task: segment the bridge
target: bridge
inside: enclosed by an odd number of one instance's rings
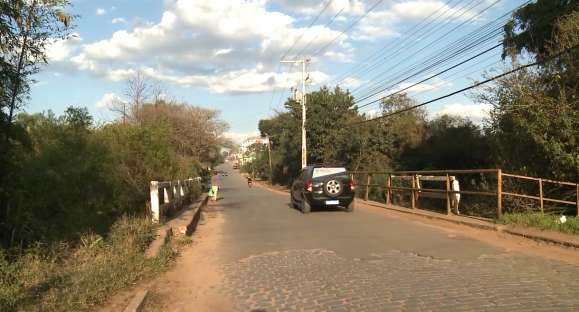
[[[245,179],[227,164],[218,169],[224,173],[214,177],[214,183],[220,186],[217,202],[209,201],[196,232],[192,237],[193,245],[185,250],[174,268],[148,286],[150,293],[144,307],[144,311],[478,311],[554,311],[579,309],[579,280],[570,277],[579,275],[579,258],[575,249],[567,249],[487,229],[467,226],[434,218],[425,218],[429,213],[409,214],[383,208],[380,204],[359,200],[354,214],[336,210],[316,210],[306,215],[291,207],[287,193],[260,185],[248,188]]]

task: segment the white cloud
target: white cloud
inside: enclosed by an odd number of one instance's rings
[[[106,10],[102,8],[97,8],[96,13],[96,15],[101,16],[106,14]]]
[[[353,77],[348,77],[344,79],[343,79],[340,84],[341,87],[349,89],[354,89],[360,86],[364,81],[361,80]]]
[[[115,17],[117,18],[113,18],[111,21],[112,24],[127,24],[128,22],[125,18],[119,17]]]
[[[443,105],[442,109],[434,113],[434,116],[449,115],[463,117],[467,118],[475,122],[480,123],[484,119],[489,117],[490,112],[493,106],[489,104],[470,104],[455,103],[451,104]]]
[[[119,96],[114,93],[105,93],[102,97],[102,98],[97,101],[95,105],[98,108],[110,108],[116,103],[121,103],[126,102],[119,97]]]
[[[404,92],[409,93],[417,93],[431,91],[439,89],[443,87],[450,86],[453,84],[448,81],[438,78],[434,78],[428,83],[423,83],[413,86],[411,86],[417,82],[406,82],[400,83],[397,87],[393,89],[387,90],[389,93],[394,92],[398,92],[398,91],[406,89]]]
[[[216,56],[228,54],[233,50],[231,49],[220,49],[216,51],[214,55]]]
[[[68,38],[55,40],[49,43],[46,49],[46,54],[49,62],[61,62],[67,60],[71,55],[79,46],[82,41],[82,39],[78,33],[73,33]]]
[[[434,0],[414,0],[412,1],[405,1],[394,4],[391,8],[392,13],[399,19],[408,20],[419,20],[427,17],[439,10],[439,12],[446,12],[441,15],[436,14],[435,16],[440,16],[444,18],[456,19],[460,19],[462,20],[467,19],[473,16],[472,12],[465,10],[453,8],[442,1]]]
[[[418,21],[428,17],[438,11],[432,18],[436,18],[440,22],[446,22],[450,20],[465,20],[474,16],[471,6],[471,11],[453,8],[442,1],[438,0],[412,0],[406,1],[395,2],[387,8],[370,12],[365,18],[360,21],[360,24],[355,34],[355,39],[364,40],[371,40],[388,36],[396,35],[397,33],[394,29],[396,25],[403,22]]]
[[[326,1],[296,0],[274,0],[273,2],[280,4],[284,9],[309,15],[316,15],[327,5]],[[324,13],[327,15],[333,15],[340,11],[344,14],[351,15],[360,15],[364,13],[365,6],[362,0],[327,0],[331,1],[328,7]]]
[[[233,141],[238,144],[242,143],[245,139],[258,136],[260,135],[259,131],[252,131],[248,132],[226,132],[222,135],[227,138],[231,139]]]
[[[307,30],[293,25],[294,20],[291,16],[278,12],[266,11],[264,0],[196,1],[177,0],[168,2],[167,7],[158,23],[136,26],[131,30],[120,30],[113,33],[110,38],[95,42],[84,44],[80,52],[70,56],[70,63],[80,70],[87,71],[99,77],[114,81],[124,80],[137,70],[142,70],[152,78],[190,87],[203,87],[217,93],[265,92],[277,87],[287,88],[293,81],[294,74],[274,73],[278,65],[279,57],[298,37],[303,36],[300,44],[296,45],[294,51],[299,51],[308,41],[314,41],[309,48],[313,50],[320,48],[336,36],[338,32],[323,26],[316,26]],[[316,84],[326,80],[326,74],[313,71],[310,75]],[[335,52],[327,51],[333,59],[346,59],[344,52]],[[337,48],[346,47],[339,40]]]

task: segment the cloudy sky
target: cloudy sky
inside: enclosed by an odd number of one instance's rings
[[[299,80],[300,74],[296,66],[279,64],[280,59],[311,57],[309,91],[326,84],[349,88],[362,105],[361,111],[375,115],[377,105],[369,103],[379,97],[411,86],[415,83],[497,44],[499,39],[490,35],[498,24],[488,24],[526,1],[513,0],[265,0],[73,0],[72,14],[78,14],[73,36],[65,41],[54,42],[48,50],[50,65],[36,77],[37,82],[32,89],[32,100],[25,110],[32,112],[51,110],[59,113],[71,105],[88,107],[98,121],[108,121],[116,117],[107,107],[115,99],[122,99],[125,80],[138,71],[158,82],[172,99],[221,111],[222,118],[231,124],[230,137],[241,138],[257,131],[257,120],[270,116],[283,107],[282,103]],[[500,62],[500,49],[495,49],[442,75],[406,90],[419,101],[425,101],[466,86],[474,80],[480,80],[483,70],[499,72],[506,66]],[[443,113],[464,115],[480,121],[489,108],[476,104],[469,97],[457,96],[432,104],[427,108],[431,116]],[[480,42],[484,37],[488,40],[459,53],[457,49],[470,42]],[[442,56],[453,56],[442,63],[436,63]]]

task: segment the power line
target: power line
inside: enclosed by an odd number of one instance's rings
[[[411,57],[418,55],[421,52],[435,44],[448,35],[472,20],[479,16],[502,0],[497,0],[467,20],[459,24],[453,28],[437,38],[433,40],[425,46],[411,54]],[[382,75],[401,65],[406,62],[410,58],[406,58],[388,69],[373,77],[372,79],[377,79]],[[373,87],[366,88],[369,93],[374,92],[378,85],[386,81],[384,80],[373,84]],[[359,87],[351,92],[354,93],[361,88]],[[472,35],[472,33],[462,38],[467,38]],[[483,2],[485,0],[482,0],[479,4]]]
[[[502,46],[502,44],[498,44],[494,46],[469,58],[454,65],[446,69],[428,77],[420,81],[402,89],[381,98],[360,106],[358,106],[358,109],[368,106],[379,101],[403,92],[409,89],[443,74],[468,62]]]
[[[429,71],[434,68],[457,56],[470,49],[495,37],[494,33],[502,32],[502,25],[490,31],[491,32],[487,31],[483,36],[473,37],[472,34],[484,29],[495,24],[497,20],[498,22],[503,18],[501,17],[494,21],[482,27],[478,30],[468,35],[454,43],[450,45],[445,49],[438,54],[439,56],[431,57],[436,60],[437,60],[435,64],[432,64],[416,73],[400,81],[395,84],[381,90],[377,92],[373,93],[357,101],[359,103],[364,100],[368,98],[376,95],[384,91],[393,87],[397,84],[402,82],[420,73]],[[464,39],[469,37],[476,39],[473,43],[465,44],[466,42],[461,44],[460,42],[464,41]],[[458,43],[461,49],[455,52],[449,51],[449,47],[455,47]],[[446,57],[446,59],[440,59],[441,54],[443,56],[448,55],[448,53],[452,53],[451,57]],[[375,92],[378,88],[376,87],[369,92]],[[397,76],[397,77],[401,77],[404,73]],[[424,62],[421,64],[428,64],[428,62]],[[397,78],[392,78],[390,82],[394,80]],[[508,13],[502,16],[508,16]],[[481,40],[477,44],[477,40]],[[407,73],[412,71],[410,69]],[[414,68],[418,68],[415,65]]]
[[[281,57],[281,59],[284,59],[291,51],[302,38],[304,35],[307,29],[311,28],[312,26],[329,6],[333,1],[334,0],[328,0],[326,4],[322,9],[312,21],[306,29],[304,29],[300,36],[296,39],[292,45]],[[269,107],[271,111],[271,109],[275,95],[279,90],[279,88],[275,87],[274,87],[270,101]],[[282,67],[280,63],[278,63],[276,71],[277,74],[279,74]],[[283,95],[283,93],[282,92],[279,98],[278,103],[280,102]]]
[[[322,15],[332,2],[334,0],[328,0],[326,4],[309,25],[294,42],[293,44],[284,55],[282,55],[281,59],[285,59],[285,58],[303,37],[308,29],[312,27],[317,21],[321,15]]]
[[[441,79],[446,80],[444,79],[454,78],[447,82],[452,82],[469,77],[470,76],[475,73],[481,73],[482,68],[486,68],[491,67],[497,64],[503,63],[503,62],[499,55],[494,54],[476,63],[471,66],[467,67],[448,75],[444,75]],[[434,90],[423,90],[421,91],[413,92],[413,95],[418,95],[426,93],[436,91]],[[359,110],[357,112],[365,112],[369,111],[366,106],[365,111]],[[488,62],[488,61],[498,57],[498,60],[493,60],[492,62]],[[475,70],[467,71],[472,68],[476,68]],[[462,73],[468,72],[469,73],[464,74]]]
[[[455,95],[478,87],[511,74],[527,68],[539,65],[544,62],[536,61],[535,62],[523,65],[511,70],[472,85],[442,96],[436,98],[419,104],[396,111],[388,114],[355,123],[353,124],[361,124],[390,117],[396,115],[418,108],[432,103]],[[579,47],[579,45],[576,45],[549,57],[548,59],[552,59],[561,55],[567,53],[576,48]]]
[[[414,65],[411,69],[399,74],[393,78],[385,79],[378,83],[374,83],[374,87],[368,88],[368,96],[363,99],[356,101],[359,103],[366,98],[374,96],[382,92],[395,86],[395,84],[378,92],[374,92],[379,89],[379,84],[386,82],[390,83],[408,73],[410,73],[419,66],[430,64],[428,67],[422,69],[416,74],[410,76],[398,82],[399,83],[403,82],[412,77],[420,73],[426,73],[445,63],[449,60],[485,42],[494,38],[495,34],[502,33],[502,28],[504,25],[503,19],[508,17],[515,10],[531,2],[533,2],[529,0],[500,17],[482,27],[448,46],[442,51],[438,52],[438,56],[435,55],[427,58],[430,61],[425,61],[420,65]],[[501,22],[501,26],[490,30],[490,31],[484,30],[499,24],[497,22]],[[474,36],[472,35],[482,31],[487,31],[482,35]],[[462,50],[456,50],[457,44]],[[452,57],[446,57],[450,53],[452,53]],[[393,68],[397,67],[401,63],[397,63]],[[433,65],[432,60],[436,60]],[[469,39],[471,43],[467,43]]]
[[[311,56],[312,58],[318,55],[325,50],[330,46],[340,37],[347,32],[352,28],[359,22],[364,18],[373,10],[380,4],[385,0],[379,0],[371,7],[361,16],[348,26],[339,34],[335,37],[329,42],[321,48],[319,49]]]
[[[380,62],[381,57],[380,53],[387,50],[387,49],[394,45],[394,42],[390,42],[370,55],[359,63],[366,63],[351,71],[349,70],[344,72],[331,82],[330,84],[339,84],[343,82],[349,75],[355,75],[363,72],[367,68],[371,68]],[[403,39],[397,44],[402,47],[403,47],[407,41],[414,37],[417,33],[421,31],[435,22],[440,18],[447,12],[466,0],[461,0],[452,6],[447,6],[443,4],[440,8],[424,19],[418,24],[409,30],[410,34]],[[425,22],[433,16],[439,14],[432,21]],[[426,24],[417,29],[415,28],[426,22]],[[446,9],[442,12],[439,11],[446,7]],[[387,59],[387,56],[383,56],[383,59]],[[396,54],[395,53],[389,53],[389,55]],[[372,69],[368,70],[371,71]]]
[[[311,43],[319,37],[319,33],[318,33],[310,40],[308,42],[301,50],[297,53],[296,58],[299,58],[305,50],[309,47]],[[324,28],[328,28],[343,11],[345,8],[345,7],[341,9],[340,9],[324,27]]]
[[[378,83],[364,96],[357,101],[357,104],[367,99],[377,95],[384,91],[388,90],[399,84],[419,75],[427,73],[468,51],[493,39],[497,36],[495,32],[502,32],[502,29],[498,29],[490,33],[486,33],[481,37],[474,37],[475,41],[467,44],[458,44],[460,41],[450,45],[451,46],[458,45],[458,50],[452,51],[447,51],[448,49],[443,50],[433,57],[419,65],[416,65],[410,69],[405,71],[390,79],[385,79]],[[379,83],[389,83],[388,87],[380,87]],[[426,66],[413,73],[413,71],[423,65]],[[405,75],[409,75],[394,83],[395,79],[399,79]]]

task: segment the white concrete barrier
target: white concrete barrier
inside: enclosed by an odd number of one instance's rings
[[[169,208],[176,210],[180,209],[183,203],[183,199],[191,192],[194,184],[200,185],[201,177],[183,180],[171,181],[150,181],[150,202],[152,222],[157,223],[164,221],[165,213]]]

